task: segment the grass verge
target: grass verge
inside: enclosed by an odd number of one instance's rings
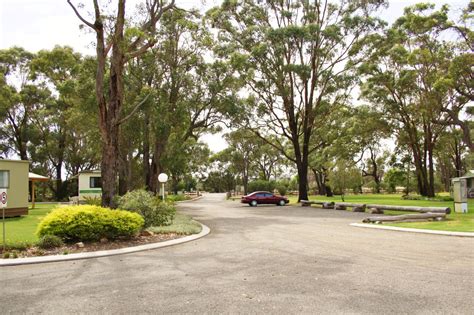
[[[35,233],[38,225],[45,216],[57,206],[57,204],[37,204],[35,209],[29,209],[29,214],[25,216],[10,218],[6,218],[6,248],[14,250],[23,250],[35,244],[38,240],[38,239]],[[201,225],[190,217],[189,216],[177,213],[171,226],[155,227],[149,229],[156,233],[174,233],[186,235],[195,234],[199,233],[201,230]],[[0,248],[2,244],[3,227],[0,213]]]
[[[200,233],[202,228],[200,224],[187,215],[176,213],[175,217],[171,225],[167,226],[151,227],[147,229],[150,231],[156,233],[173,233],[185,235],[195,234]]]
[[[380,204],[391,205],[410,206],[433,207],[450,207],[452,211],[445,221],[415,222],[384,224],[392,226],[412,228],[462,232],[474,232],[474,200],[470,199],[468,203],[468,213],[464,214],[460,213],[454,213],[454,203],[451,201],[439,201],[417,200],[402,200],[399,194],[362,194],[358,195],[345,195],[345,202],[372,204]],[[343,202],[339,196],[334,197],[318,196],[309,196],[310,200],[330,201],[337,202]],[[401,214],[405,214],[408,212],[396,211],[386,211],[385,213],[390,215]],[[289,196],[290,204],[297,205],[297,196]]]
[[[6,242],[7,247],[11,249],[23,249],[36,243],[38,239],[35,233],[39,223],[43,218],[43,217],[57,206],[56,204],[37,204],[35,209],[29,209],[29,214],[25,216],[10,218],[5,218]],[[0,241],[3,234],[3,224],[1,224],[1,213],[0,215]]]

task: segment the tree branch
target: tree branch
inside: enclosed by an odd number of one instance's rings
[[[97,30],[94,24],[90,22],[89,22],[82,17],[76,8],[71,2],[70,0],[67,0],[67,2],[71,7],[75,13],[78,18],[85,24],[96,31],[98,31]]]

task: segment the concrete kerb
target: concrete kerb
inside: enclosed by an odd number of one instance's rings
[[[387,230],[403,232],[419,233],[426,234],[430,234],[446,236],[469,237],[474,237],[474,233],[470,232],[465,232],[443,231],[423,229],[406,228],[390,226],[386,226],[374,224],[356,223],[352,223],[349,225],[356,227],[365,228],[369,228]]]
[[[180,238],[162,242],[143,245],[111,250],[98,251],[63,255],[56,255],[36,257],[32,257],[13,259],[0,259],[0,267],[6,266],[10,266],[32,264],[54,262],[77,260],[110,256],[126,254],[156,249],[180,244],[196,240],[210,234],[210,229],[205,225],[201,223],[202,229],[200,233],[187,236]]]

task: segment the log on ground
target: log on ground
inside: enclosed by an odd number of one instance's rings
[[[406,220],[418,220],[422,219],[427,220],[432,219],[436,220],[440,220],[445,219],[446,215],[445,213],[424,213],[420,214],[409,214],[405,215],[389,216],[377,216],[365,218],[363,221],[364,223],[383,222],[405,221]]]
[[[448,207],[426,207],[408,206],[388,205],[368,204],[367,207],[370,208],[376,208],[382,210],[387,210],[406,211],[410,212],[429,213],[443,213],[450,214],[452,210]]]

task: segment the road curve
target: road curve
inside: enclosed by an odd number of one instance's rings
[[[439,314],[471,314],[474,307],[474,239],[467,238],[395,232],[351,227],[349,223],[359,221],[365,214],[294,206],[264,206],[252,207],[225,200],[223,194],[210,194],[195,202],[179,204],[180,209],[210,227],[211,234],[199,240],[177,246],[133,254],[76,261],[0,268],[0,304],[3,313],[214,313],[327,313],[378,314],[382,313]]]

